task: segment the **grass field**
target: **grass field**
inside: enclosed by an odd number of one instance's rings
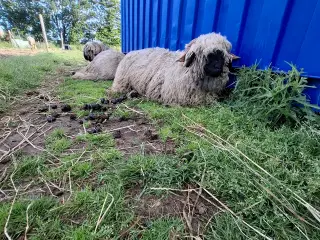
[[[225,100],[208,107],[168,107],[141,99],[131,100],[118,106],[118,113],[127,116],[133,113],[128,109],[137,109],[147,115],[157,129],[162,141],[173,140],[177,146],[174,154],[146,155],[141,145],[141,153],[127,158],[116,147],[112,135],[108,133],[94,135],[86,134],[71,139],[60,128],[54,131],[45,139],[45,152],[32,156],[16,155],[0,184],[0,190],[12,189],[10,196],[0,204],[0,229],[4,238],[4,228],[14,240],[26,234],[31,239],[174,239],[195,238],[201,232],[201,239],[320,239],[320,134],[318,117],[310,111],[301,93],[305,82],[298,77],[299,73],[294,69],[285,76],[275,76],[270,71],[260,72],[253,68],[240,71],[238,84],[233,94]],[[1,107],[6,110],[15,97],[27,89],[35,88],[57,68],[80,61],[79,52],[70,55],[52,54],[8,58],[0,61],[0,83],[3,102]],[[191,223],[195,216],[192,209],[179,215],[169,216],[160,213],[142,220],[135,208],[147,195],[159,199],[181,195],[188,201],[192,193],[208,200],[203,215],[209,215],[202,224],[200,232]],[[113,82],[76,81],[66,78],[65,82],[57,87],[59,98],[75,107],[79,116],[84,113],[79,109],[83,103],[99,99]],[[51,188],[48,194],[19,194],[30,184],[35,188],[59,183],[63,182],[62,187]],[[307,106],[301,110],[292,105],[292,101]],[[82,150],[71,154],[68,150],[82,145]],[[139,191],[138,198],[129,199],[133,190]],[[63,202],[59,196],[61,191],[65,192]],[[286,85],[284,79],[289,79]]]
[[[45,78],[53,74],[56,74],[56,70],[60,67],[66,66],[70,66],[77,61],[82,61],[80,52],[76,51],[71,51],[67,52],[42,53],[35,56],[17,56],[7,57],[1,58],[0,65],[0,111],[5,110],[8,104],[9,104],[13,101],[15,96],[19,94],[28,89],[38,87]]]

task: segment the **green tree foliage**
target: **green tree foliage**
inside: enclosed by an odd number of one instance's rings
[[[88,40],[96,38],[111,46],[119,45],[120,41],[120,0],[37,0],[0,0],[0,24],[6,29],[12,29],[21,36],[28,34],[34,35],[38,41],[42,39],[40,23],[38,18],[39,13],[43,14],[49,39],[56,40],[60,39],[61,33],[65,43],[79,43],[80,40],[86,39]]]
[[[51,29],[50,23],[49,10],[46,6],[45,1],[39,1],[21,0],[17,1],[7,0],[0,0],[0,24],[6,29],[11,29],[15,33],[21,36],[28,34],[33,35],[38,41],[41,37],[41,28],[39,20],[39,15],[41,12],[44,16],[44,21],[48,31]]]
[[[109,3],[103,5],[106,9],[105,24],[99,26],[96,37],[107,44],[111,46],[116,46],[120,45],[120,11],[119,0],[111,0],[107,2]]]

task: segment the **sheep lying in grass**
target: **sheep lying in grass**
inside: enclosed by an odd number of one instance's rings
[[[30,36],[29,37],[28,35],[27,40],[31,48],[31,50],[37,49],[36,44],[36,42],[34,38]]]
[[[75,74],[72,78],[76,79],[89,80],[110,80],[114,79],[117,68],[121,60],[123,59],[124,55],[123,53],[117,51],[112,49],[108,49],[108,50],[100,52],[89,65],[77,72]]]
[[[97,41],[93,41],[91,42],[87,42],[84,47],[83,50],[83,54],[85,59],[89,61],[93,61],[94,58],[101,52],[109,49],[110,48],[102,43],[103,42]]]
[[[225,37],[215,33],[202,35],[187,44],[184,52],[172,52],[166,49],[156,48],[152,48],[129,52],[119,64],[113,84],[110,93],[127,93],[133,90],[149,99],[171,105],[194,105],[209,104],[215,101],[220,93],[225,87],[228,80],[229,68],[231,61],[237,57],[230,53],[231,48],[231,44]]]

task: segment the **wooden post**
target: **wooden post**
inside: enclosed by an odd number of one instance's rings
[[[43,38],[45,42],[46,46],[47,52],[49,51],[48,48],[48,44],[46,32],[44,23],[43,19],[42,14],[39,14],[40,22],[42,30]]]
[[[20,47],[14,39],[13,35],[10,30],[8,30],[8,34],[10,43],[15,47],[21,48]]]
[[[63,51],[64,49],[64,44],[63,37],[63,33],[61,30],[60,34],[61,40],[61,47]]]

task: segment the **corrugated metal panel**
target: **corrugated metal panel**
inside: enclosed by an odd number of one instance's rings
[[[186,44],[201,34],[212,32],[219,32],[227,37],[233,46],[233,53],[241,57],[240,61],[235,62],[234,66],[249,66],[258,61],[263,69],[270,65],[285,70],[291,69],[286,62],[291,62],[304,70],[309,77],[320,78],[320,65],[317,59],[320,55],[320,44],[317,42],[320,38],[320,0],[199,0],[121,0],[122,18],[122,51],[127,52],[140,49],[159,46],[173,50],[183,49]]]
[[[320,38],[320,1],[316,0],[203,0],[195,1],[185,0],[121,0],[122,16],[122,51],[126,52],[139,49],[158,46],[168,48],[172,50],[183,49],[185,44],[201,34],[212,32],[220,32],[230,40],[233,46],[233,52],[242,58],[236,65],[251,65],[260,60],[261,67],[267,67],[272,62],[274,66],[278,67],[284,70],[289,69],[285,61],[292,62],[300,67],[303,67],[309,76],[320,77],[320,68],[316,57],[320,55],[320,46],[317,42]]]

